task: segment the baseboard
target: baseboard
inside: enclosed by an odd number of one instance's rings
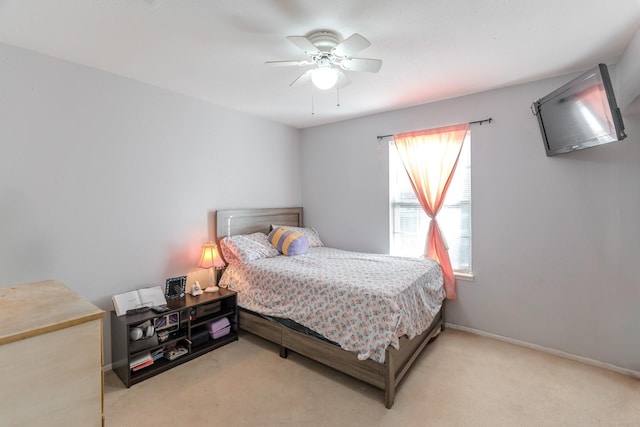
[[[571,360],[580,362],[589,365],[609,370],[618,373],[640,379],[640,371],[633,370],[606,363],[580,356],[554,349],[502,336],[490,333],[476,329],[447,322],[445,322],[445,328],[449,328],[468,332],[473,334],[490,338],[500,341],[528,348],[536,350]]]

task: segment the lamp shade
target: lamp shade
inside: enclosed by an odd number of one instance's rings
[[[313,83],[318,89],[322,90],[326,90],[330,89],[336,85],[338,78],[338,73],[336,69],[331,67],[320,67],[313,70],[311,75],[311,79]]]
[[[218,252],[216,244],[210,241],[204,243],[202,249],[202,253],[200,261],[198,264],[198,267],[203,268],[223,268],[225,264]]]

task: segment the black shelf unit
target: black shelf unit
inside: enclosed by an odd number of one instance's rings
[[[207,293],[194,297],[188,294],[184,298],[168,300],[169,311],[160,314],[150,311],[128,315],[118,316],[111,310],[111,338],[112,368],[124,384],[128,387],[225,345],[238,340],[239,320],[237,305],[237,296],[235,292],[221,288],[219,292]],[[152,322],[169,315],[178,317],[177,322],[166,330],[169,336],[162,342],[156,342],[158,333],[149,340],[150,345],[141,344],[145,348],[139,348],[141,343],[130,340],[130,329],[148,321]],[[186,348],[187,352],[171,361],[163,357],[156,360],[150,365],[135,371],[130,367],[131,359],[141,354],[151,353],[161,349],[168,349],[177,346]],[[194,332],[206,327],[207,323],[227,317],[231,328],[228,334],[214,340],[207,335],[207,340],[194,346]]]

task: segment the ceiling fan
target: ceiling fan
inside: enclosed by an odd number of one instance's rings
[[[289,86],[297,86],[305,84],[311,81],[318,89],[325,90],[335,87],[339,89],[349,84],[350,82],[343,70],[354,71],[362,71],[375,73],[379,71],[382,65],[381,59],[358,58],[352,57],[352,55],[370,46],[370,42],[357,32],[343,40],[337,32],[329,30],[318,30],[310,33],[305,36],[290,36],[286,38],[307,54],[310,58],[303,60],[267,61],[265,64],[279,66],[309,66],[314,65],[315,67],[306,71],[293,81]]]

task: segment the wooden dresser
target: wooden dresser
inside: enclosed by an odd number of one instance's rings
[[[52,281],[44,281],[0,288],[0,402],[1,426],[104,426],[103,405],[103,371],[102,320],[105,313],[60,282]]]

